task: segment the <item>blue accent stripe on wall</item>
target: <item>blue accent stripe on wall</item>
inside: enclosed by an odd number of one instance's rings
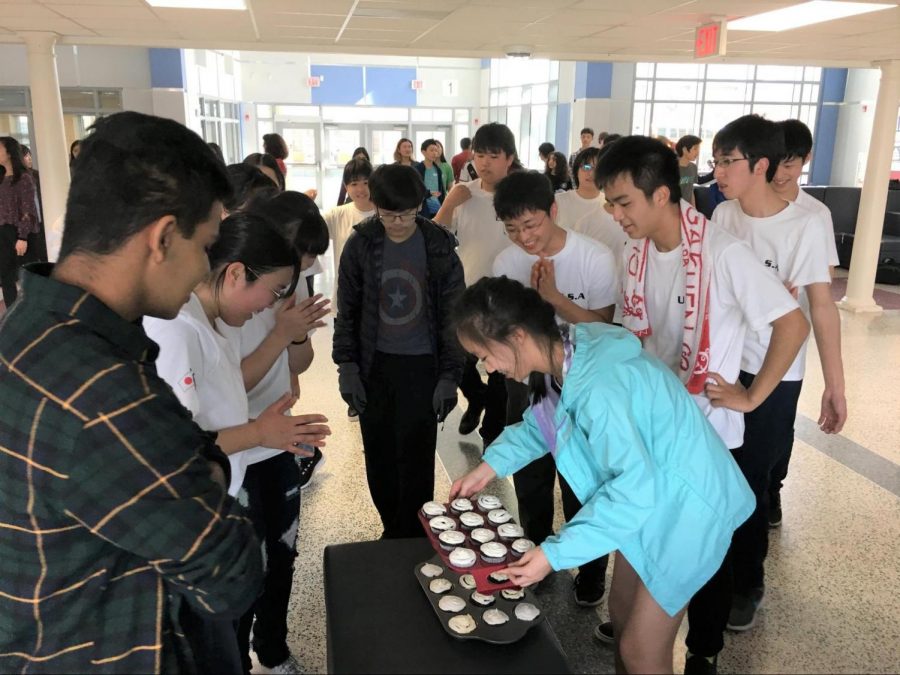
[[[611,98],[613,66],[613,63],[603,62],[592,62],[587,64],[587,74],[585,98],[602,98],[606,99]]]
[[[574,100],[587,98],[587,89],[588,63],[583,61],[578,61],[575,65],[574,92]]]
[[[814,133],[813,156],[810,168],[809,181],[810,185],[826,185],[830,183],[833,159],[836,140],[839,111],[839,107],[835,105],[825,105],[829,103],[839,103],[844,100],[848,70],[841,68],[823,68],[818,105],[816,128]]]
[[[149,48],[149,59],[151,75],[151,87],[156,88],[185,89],[185,78],[183,57],[181,49]]]
[[[316,105],[354,105],[362,103],[365,95],[363,80],[363,67],[357,66],[344,66],[312,65],[310,69],[311,75],[322,78],[320,86],[312,89],[311,104]]]
[[[381,106],[392,106],[415,107],[417,103],[417,92],[411,88],[411,81],[417,79],[417,68],[379,67],[365,67],[366,104]]]
[[[491,66],[491,59],[487,58],[482,58],[481,61],[481,68],[484,69],[489,69]]]

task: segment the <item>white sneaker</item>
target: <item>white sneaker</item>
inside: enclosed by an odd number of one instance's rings
[[[298,675],[302,673],[299,663],[291,656],[282,663],[270,668],[263,665],[254,656],[253,660],[254,668],[250,671],[254,675],[266,675],[270,674],[277,675]]]

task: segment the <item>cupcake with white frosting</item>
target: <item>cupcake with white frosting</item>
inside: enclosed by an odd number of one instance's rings
[[[497,537],[494,531],[486,528],[477,528],[471,531],[470,536],[472,540],[480,544],[483,544],[492,541]]]
[[[439,534],[438,538],[441,546],[444,550],[451,551],[457,547],[465,543],[466,537],[464,533],[456,530],[447,530]]]
[[[438,533],[450,530],[455,530],[457,526],[455,521],[451,518],[446,516],[437,516],[429,520],[429,526],[433,532]]]
[[[464,574],[460,576],[459,581],[460,585],[465,589],[472,590],[476,588],[476,582],[472,574]]]
[[[469,499],[465,498],[457,498],[451,502],[450,507],[454,513],[459,514],[466,512],[472,511],[474,507],[472,503]]]
[[[454,566],[460,568],[468,568],[473,566],[476,561],[476,554],[472,549],[460,547],[450,552],[449,557],[449,562]]]
[[[505,589],[501,590],[501,595],[504,599],[512,601],[517,601],[522,599],[525,595],[524,590],[520,589],[510,588],[512,589]]]
[[[511,520],[511,515],[504,509],[495,509],[488,512],[487,516],[490,523],[496,526],[506,523]]]
[[[483,594],[476,591],[471,594],[471,599],[474,604],[484,607],[490,606],[494,604],[495,600],[495,596],[491,594]]]
[[[450,613],[457,613],[465,609],[466,603],[463,599],[457,596],[450,595],[441,597],[439,604],[439,608],[443,611]]]
[[[535,548],[534,542],[528,539],[520,538],[512,542],[510,546],[512,553],[515,557],[520,557],[525,553]]]
[[[425,563],[420,569],[420,571],[425,577],[432,578],[441,576],[443,573],[443,568],[439,566],[432,563]]]
[[[497,526],[497,532],[502,541],[510,541],[524,537],[524,531],[522,527],[512,522],[508,522]]]
[[[486,513],[492,510],[502,508],[502,504],[499,498],[493,495],[487,494],[481,494],[477,500],[478,507],[482,512]]]
[[[437,516],[445,515],[447,511],[444,505],[435,501],[428,501],[423,505],[422,510],[423,514],[430,519]]]
[[[484,562],[490,564],[499,564],[505,562],[507,554],[507,548],[504,544],[497,542],[488,542],[480,546],[481,557]]]
[[[453,585],[450,581],[444,578],[434,578],[429,584],[429,589],[432,593],[439,594],[445,593],[452,589]]]
[[[485,624],[493,626],[505,624],[509,621],[509,616],[501,610],[494,608],[485,611],[482,616],[483,620]]]
[[[484,526],[484,517],[472,511],[467,512],[464,512],[459,515],[459,519],[461,524],[464,529],[480,528]]]

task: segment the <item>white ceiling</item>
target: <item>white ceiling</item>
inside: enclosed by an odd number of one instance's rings
[[[123,45],[268,51],[288,51],[455,57],[498,57],[514,45],[527,46],[534,56],[564,60],[629,61],[692,61],[695,26],[715,18],[737,18],[797,3],[778,0],[417,0],[246,0],[249,11],[153,9],[143,0],[0,0],[0,42],[21,42],[22,31],[49,31],[58,33],[63,44]],[[721,62],[867,66],[876,61],[900,59],[900,7],[784,32],[730,32],[727,55]]]

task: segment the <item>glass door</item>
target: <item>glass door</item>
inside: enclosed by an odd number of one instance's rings
[[[455,152],[452,142],[452,130],[450,125],[445,126],[441,125],[426,125],[416,124],[413,128],[413,132],[414,158],[418,161],[422,161],[421,145],[425,140],[434,139],[438,141],[443,145],[445,152],[445,156],[448,162]]]
[[[406,136],[407,130],[406,126],[391,125],[383,126],[367,125],[367,147],[373,166],[394,163],[394,152],[400,139]]]
[[[319,173],[319,126],[315,124],[298,124],[282,123],[277,125],[277,131],[284,139],[288,147],[288,157],[284,160],[287,169],[286,184],[286,189],[304,192],[315,187],[321,198],[322,186]],[[316,199],[319,203],[323,203],[320,199]]]
[[[336,204],[340,191],[344,167],[351,158],[354,150],[362,145],[363,135],[363,130],[362,126],[338,125],[326,124],[324,128],[324,150],[322,158],[322,182],[321,203],[323,208],[327,209]]]

